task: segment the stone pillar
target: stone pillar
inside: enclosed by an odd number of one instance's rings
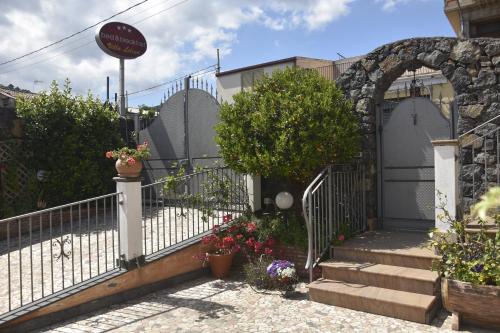
[[[141,178],[130,178],[114,177],[117,184],[117,191],[119,195],[118,215],[119,219],[119,229],[120,253],[119,266],[128,269],[137,267],[144,263],[144,257],[142,245],[143,243],[142,236],[143,238],[141,222],[142,217],[141,202]]]
[[[442,217],[443,211],[436,206],[444,204],[444,208],[449,212],[451,218],[455,219],[457,215],[457,206],[459,201],[458,188],[458,140],[436,140],[432,142],[434,149],[435,191],[435,203],[436,207],[435,211],[435,226],[438,230],[443,232],[449,229],[450,225],[443,220]]]
[[[249,204],[252,212],[258,211],[262,209],[261,204],[261,175],[246,175],[246,181],[247,189],[249,200]]]

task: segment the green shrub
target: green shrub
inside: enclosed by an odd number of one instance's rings
[[[272,290],[277,287],[275,281],[267,273],[267,267],[272,263],[273,259],[268,256],[263,255],[255,260],[250,261],[243,266],[245,277],[245,281],[250,285],[259,289],[263,289]]]
[[[445,208],[445,204],[441,203],[439,207],[442,211],[441,219],[450,223],[450,229],[444,233],[434,231],[431,235],[431,244],[441,259],[434,261],[433,268],[443,277],[470,283],[484,285],[495,285],[500,286],[500,265],[498,255],[500,247],[500,216],[498,212],[500,205],[498,197],[500,188],[496,187],[491,189],[472,210],[473,216],[468,216],[463,220],[454,220]],[[466,233],[466,224],[474,220],[480,223],[480,229],[478,233]],[[494,236],[486,234],[486,222],[490,222],[498,228]]]
[[[241,173],[258,174],[267,177],[275,177],[289,179],[299,184],[306,184],[327,164],[348,161],[359,152],[358,121],[351,111],[351,103],[346,100],[340,90],[330,81],[322,77],[315,71],[296,68],[288,68],[283,71],[276,71],[270,76],[264,76],[255,86],[252,91],[243,91],[233,96],[234,104],[223,103],[220,112],[220,122],[216,127],[216,140],[227,166]]]
[[[114,191],[114,183],[112,179],[116,173],[113,167],[114,163],[105,158],[105,152],[114,149],[123,144],[119,134],[119,117],[115,112],[89,93],[86,97],[72,95],[69,81],[67,80],[62,91],[54,81],[49,92],[41,92],[36,96],[19,100],[17,106],[18,115],[25,121],[23,156],[25,165],[35,173],[39,170],[45,170],[47,176],[45,182],[37,182],[36,197],[45,201],[48,206],[52,206]]]
[[[306,250],[308,246],[308,241],[307,230],[304,219],[298,214],[290,210],[285,217],[282,213],[269,216],[264,216],[257,220],[257,225],[259,234],[259,238],[265,239],[270,236],[285,245],[286,245]]]

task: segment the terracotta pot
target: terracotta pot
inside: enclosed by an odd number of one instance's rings
[[[228,276],[232,264],[234,253],[228,254],[213,254],[207,253],[208,262],[213,276],[216,278],[221,279]]]
[[[136,163],[132,165],[124,164],[122,163],[120,159],[119,158],[116,162],[115,167],[118,173],[119,178],[120,177],[127,178],[136,178],[140,176],[143,165],[142,166],[142,161],[136,161]]]

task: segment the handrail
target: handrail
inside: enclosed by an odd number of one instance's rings
[[[465,136],[472,133],[478,129],[489,123],[493,122],[495,120],[500,118],[500,115],[498,115],[483,123],[468,131],[459,136],[459,140],[463,138]]]
[[[331,166],[328,166],[314,179],[306,189],[303,195],[302,200],[302,205],[304,217],[306,223],[306,227],[308,234],[308,253],[305,268],[310,271],[310,279],[312,280],[312,264],[313,258],[312,260],[313,250],[313,240],[312,223],[311,221],[312,217],[310,216],[312,203],[308,202],[307,198],[310,202],[310,195],[312,189],[315,185],[328,171]],[[309,207],[309,212],[308,212],[306,207]]]
[[[47,213],[53,211],[59,210],[73,206],[79,205],[90,202],[118,195],[123,194],[122,192],[115,192],[95,197],[65,204],[58,206],[48,208],[41,210],[34,211],[32,212],[19,215],[10,217],[0,220],[0,224],[11,221],[16,220],[27,218],[31,216]]]
[[[313,269],[331,250],[333,236],[339,235],[343,227],[347,226],[351,232],[355,233],[364,231],[366,227],[364,184],[364,167],[359,161],[358,164],[330,165],[318,174],[306,189],[302,197],[302,207],[308,235],[308,252],[305,268],[309,270],[309,276],[311,283],[313,279]]]

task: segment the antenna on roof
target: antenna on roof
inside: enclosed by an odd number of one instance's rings
[[[336,54],[342,59],[346,59],[347,58],[340,53],[338,51]]]

